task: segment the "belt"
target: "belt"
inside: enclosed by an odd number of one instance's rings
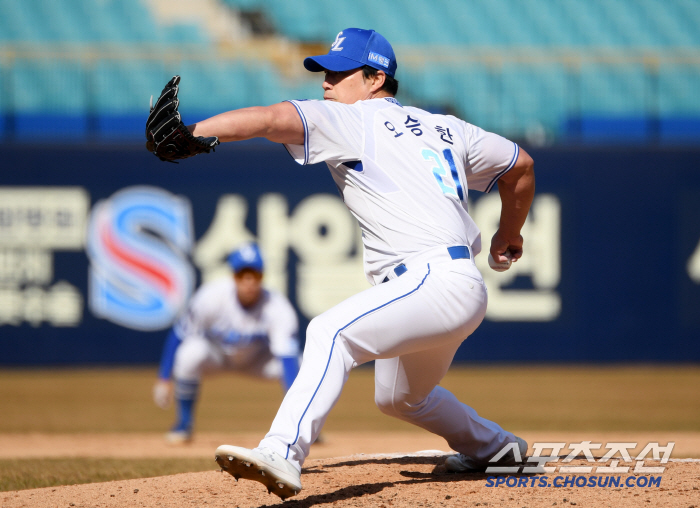
[[[449,255],[452,260],[461,259],[470,259],[471,257],[469,248],[466,246],[453,246],[446,249]],[[393,270],[396,276],[399,277],[408,271],[408,269],[404,263],[400,263],[402,264],[397,265]],[[388,276],[381,282],[384,283],[390,280]]]

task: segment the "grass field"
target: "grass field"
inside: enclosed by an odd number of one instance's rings
[[[201,458],[182,458],[175,461],[163,459],[143,459],[139,460],[102,458],[50,458],[39,461],[19,459],[0,460],[0,491],[5,491],[99,482],[170,475],[180,473],[212,470],[212,460]]]
[[[483,415],[509,428],[537,430],[700,430],[700,366],[502,366],[496,367],[468,366],[452,369],[441,384]],[[156,369],[93,369],[87,370],[0,370],[0,432],[164,432],[172,422],[172,411],[163,411],[155,407],[151,399],[151,389]],[[277,382],[266,382],[235,375],[222,375],[204,381],[197,416],[197,429],[203,431],[255,431],[270,424],[282,399],[282,392]],[[373,404],[373,369],[361,368],[353,371],[339,402],[330,415],[326,427],[330,430],[411,430],[412,426],[382,415]]]
[[[545,431],[697,431],[700,427],[700,366],[464,366],[450,371],[442,384],[483,415],[509,429]],[[172,422],[173,412],[156,409],[151,400],[151,388],[155,375],[155,368],[135,369],[39,370],[0,370],[0,433],[10,433],[165,432]],[[32,460],[18,459],[0,459],[0,491],[56,485],[154,476],[211,469],[211,459],[185,459],[173,461],[151,459],[99,461],[87,458]],[[197,416],[197,431],[238,432],[259,431],[268,427],[282,398],[280,385],[234,375],[222,375],[205,380]],[[329,431],[423,431],[381,414],[373,404],[373,371],[362,367],[352,373],[343,395],[331,414],[325,428]]]

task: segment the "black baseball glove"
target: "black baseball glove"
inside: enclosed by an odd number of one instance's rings
[[[147,140],[146,148],[163,161],[173,162],[177,159],[182,159],[194,156],[204,152],[209,153],[220,143],[217,137],[194,137],[183,122],[178,111],[179,101],[177,97],[180,77],[176,74],[166,85],[156,103],[151,106],[145,132]]]

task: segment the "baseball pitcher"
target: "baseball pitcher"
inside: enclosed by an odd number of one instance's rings
[[[263,260],[256,244],[248,244],[235,251],[227,258],[233,272],[233,277],[225,277],[202,285],[193,296],[186,311],[173,328],[166,339],[157,381],[154,387],[154,402],[165,410],[169,406],[173,393],[176,403],[176,422],[166,437],[167,442],[176,444],[189,442],[192,437],[195,406],[202,377],[206,373],[225,370],[235,371],[266,379],[279,379],[285,391],[290,387],[298,372],[298,321],[293,306],[283,295],[263,287]]]
[[[451,116],[439,115],[401,104],[397,99],[397,61],[391,44],[376,31],[350,28],[339,33],[326,55],[307,57],[303,63],[308,71],[323,73],[324,101],[293,101],[226,112],[185,128],[207,151],[217,143],[260,137],[284,144],[291,156],[302,166],[325,161],[345,203],[362,228],[365,273],[373,287],[342,302],[312,320],[307,330],[304,360],[297,378],[287,393],[267,435],[254,450],[224,444],[216,450],[217,463],[234,477],[257,480],[282,499],[297,494],[302,487],[300,471],[311,446],[339,397],[351,368],[375,360],[375,402],[381,411],[443,437],[458,454],[447,459],[446,467],[453,471],[481,470],[506,445],[514,451],[507,460],[514,461],[528,449],[525,441],[483,417],[439,385],[460,345],[483,321],[488,293],[473,258],[483,249],[479,230],[467,211],[467,190],[488,192],[497,186],[502,202],[500,226],[490,242],[489,252],[499,264],[523,256],[521,231],[534,195],[533,160],[515,143]],[[151,114],[148,148],[166,160],[188,156],[193,150],[180,150],[166,139],[173,129],[158,130],[156,122],[167,122],[177,95],[177,77],[163,90],[166,98]]]

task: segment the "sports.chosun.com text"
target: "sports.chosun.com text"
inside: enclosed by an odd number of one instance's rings
[[[536,476],[532,477],[528,476],[487,476],[486,487],[578,487],[612,488],[617,487],[660,487],[661,483],[661,476],[610,476],[606,475],[602,476],[580,476],[575,475],[571,476],[558,476],[551,478],[548,476]]]

